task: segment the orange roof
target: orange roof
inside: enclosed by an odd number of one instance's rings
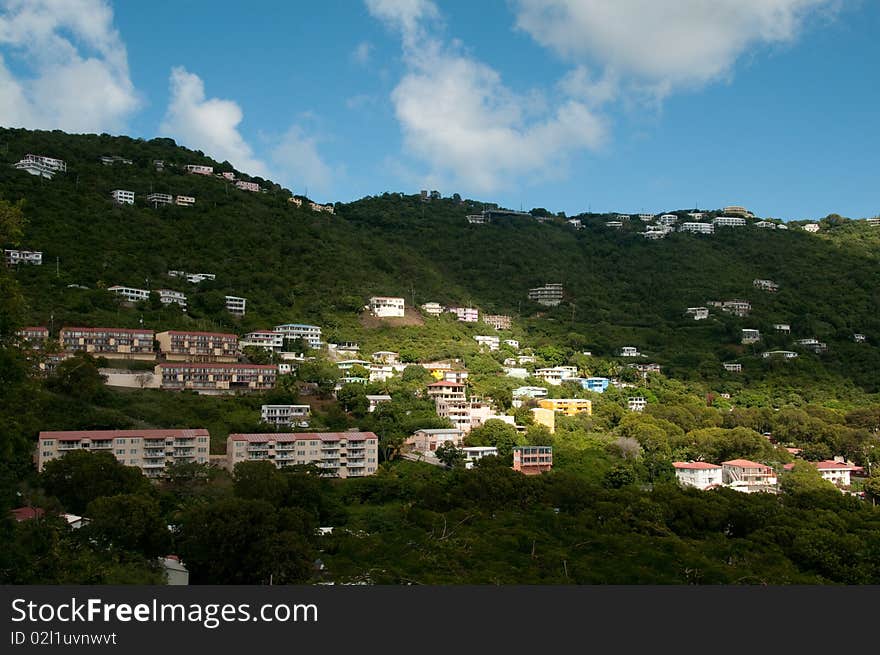
[[[674,462],[672,467],[679,469],[696,469],[700,470],[717,469],[723,468],[721,466],[705,462]]]
[[[736,459],[734,460],[726,461],[722,463],[723,465],[744,468],[757,468],[767,469],[771,468],[766,465],[743,459]]]
[[[831,460],[826,460],[824,461],[816,462],[814,463],[819,470],[847,470],[851,471],[862,470],[862,467],[851,465],[844,463]]]
[[[467,386],[463,383],[451,381],[439,381],[426,385],[429,387],[462,387]]]
[[[349,441],[355,441],[379,438],[372,432],[327,432],[325,433],[258,433],[244,434],[240,433],[230,434],[228,438],[234,441],[261,442],[269,441],[284,442],[303,440],[337,441],[345,439]]]
[[[153,330],[142,328],[138,329],[118,328],[112,327],[64,327],[59,331],[63,333],[66,331],[95,332],[111,332],[124,333],[153,334]]]
[[[196,437],[210,437],[209,432],[205,429],[200,428],[196,429],[157,429],[135,430],[94,430],[72,431],[40,431],[38,440],[54,439],[62,441],[67,440],[96,439],[111,439],[120,437],[166,438],[183,437],[187,438]]]

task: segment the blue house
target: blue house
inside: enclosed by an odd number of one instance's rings
[[[584,389],[598,393],[603,393],[608,387],[610,382],[609,378],[599,377],[580,378],[581,385]]]

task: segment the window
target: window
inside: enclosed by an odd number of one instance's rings
[[[52,456],[52,452],[50,451],[43,451],[42,454],[43,457],[50,457]]]
[[[138,449],[130,449],[129,452],[130,455],[135,455],[138,453]]]
[[[43,442],[45,446],[53,446],[54,444],[54,440],[46,440]]]
[[[199,447],[198,450],[198,452],[202,453],[207,452],[207,448],[203,447]]]
[[[117,449],[116,451],[116,455],[125,455],[125,449]]]
[[[119,444],[125,444],[125,439],[116,439],[116,443]]]

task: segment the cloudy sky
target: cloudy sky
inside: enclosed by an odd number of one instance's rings
[[[105,0],[0,0],[0,126],[167,137],[322,201],[346,201],[386,191],[415,193],[423,187],[525,209],[540,207],[571,214],[589,210],[635,212],[742,204],[762,215],[787,219],[814,218],[835,212],[856,218],[880,213],[880,83],[880,3],[868,0],[331,0],[280,3],[164,0],[113,3]]]

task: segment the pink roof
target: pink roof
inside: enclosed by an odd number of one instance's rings
[[[55,439],[61,441],[78,441],[84,439],[97,440],[127,437],[160,438],[174,438],[211,437],[207,429],[199,428],[197,429],[157,429],[135,430],[94,430],[72,431],[40,431],[39,440]]]
[[[258,330],[250,332],[245,336],[252,336],[256,335],[265,336],[270,336],[274,338],[278,337],[280,333],[270,330]]]
[[[338,441],[343,439],[351,441],[357,441],[369,439],[379,439],[373,432],[328,432],[326,433],[272,433],[230,434],[228,438],[233,441],[260,442],[272,441],[279,442],[289,442],[303,440]]]
[[[766,465],[743,459],[736,459],[734,460],[726,461],[721,464],[728,466],[752,469],[756,468],[763,469],[767,469],[771,468]]]
[[[153,334],[153,330],[149,329],[133,329],[109,327],[63,327],[60,332],[63,333],[66,331],[97,332],[137,333]]]
[[[162,369],[189,368],[229,368],[241,370],[275,370],[277,366],[273,365],[243,364],[237,363],[210,363],[188,362],[178,362],[174,363],[161,363],[157,365]]]
[[[826,461],[815,462],[816,467],[820,470],[846,470],[853,471],[862,470],[862,467],[851,465],[844,463],[831,460],[824,460]]]
[[[783,469],[787,471],[792,470],[795,465],[795,463],[788,463],[783,466]]]
[[[235,339],[238,339],[237,335],[229,333],[203,332],[197,331],[184,331],[168,330],[167,334],[176,336],[180,335],[187,336],[211,336]]]
[[[21,507],[10,510],[10,512],[16,521],[23,521],[41,517],[45,514],[43,508],[33,507]]]
[[[451,381],[439,381],[426,385],[429,387],[462,387],[467,386],[463,383]]]
[[[39,326],[31,326],[25,327],[20,329],[19,332],[32,332],[36,331],[48,333],[48,328]]]
[[[695,469],[700,470],[717,469],[721,469],[721,466],[705,462],[674,462],[673,465],[675,469]]]

